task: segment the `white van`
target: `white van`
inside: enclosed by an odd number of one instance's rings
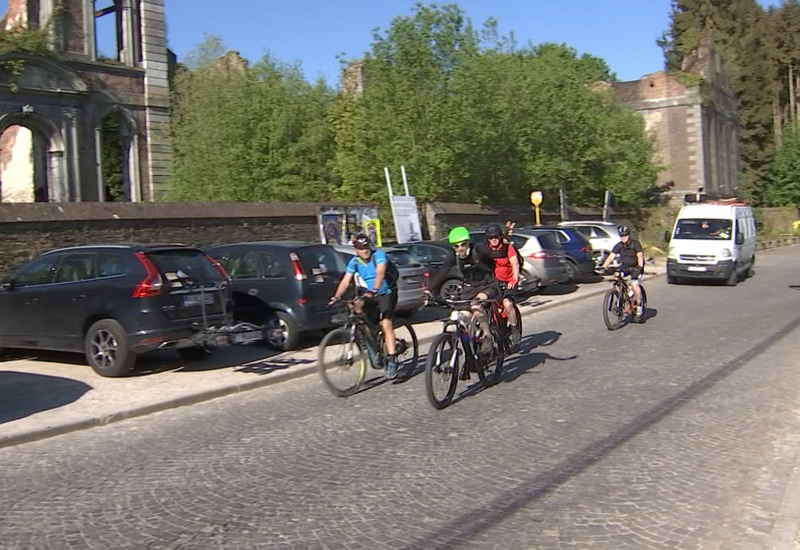
[[[725,280],[729,286],[736,286],[740,276],[752,276],[755,259],[756,237],[756,225],[752,210],[747,204],[735,202],[713,201],[685,205],[681,209],[670,237],[667,268],[667,282],[672,285],[683,279],[714,279]]]

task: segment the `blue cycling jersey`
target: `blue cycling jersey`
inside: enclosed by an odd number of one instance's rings
[[[357,255],[352,258],[348,263],[346,273],[353,275],[357,274],[361,278],[364,283],[360,286],[365,287],[367,291],[372,291],[376,277],[376,272],[377,266],[389,262],[385,252],[379,250],[375,250],[368,261],[364,261]],[[388,285],[385,278],[385,276],[378,290],[377,294],[391,294],[391,290]]]

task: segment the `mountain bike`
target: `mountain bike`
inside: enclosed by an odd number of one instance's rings
[[[632,286],[628,280],[617,270],[614,275],[614,279],[612,282],[612,288],[608,290],[604,297],[603,304],[603,318],[608,330],[617,330],[626,324],[631,318],[643,323],[647,312],[647,295],[644,287],[640,282],[642,314],[637,319],[635,314],[636,310],[634,304],[634,291]]]
[[[334,317],[333,322],[343,325],[331,331],[323,338],[319,346],[318,357],[318,369],[323,382],[334,395],[344,397],[354,394],[360,389],[367,375],[368,365],[377,370],[385,370],[388,366],[388,356],[382,331],[378,325],[370,321],[365,314],[356,311],[360,297],[347,301],[347,312]],[[419,352],[417,335],[410,324],[402,324],[394,327],[396,342],[395,356],[399,372],[412,373],[418,362]]]
[[[480,303],[489,319],[493,317],[492,312],[496,307],[496,300],[457,300],[447,301],[431,298],[428,305],[442,305],[452,310],[444,322],[442,332],[433,340],[427,357],[425,369],[425,382],[427,397],[434,408],[441,409],[449,405],[455,394],[458,380],[469,380],[471,371],[476,373],[483,387],[487,387],[500,380],[505,354],[505,338],[496,324],[490,323],[491,334],[484,335],[476,318],[462,310],[463,306]],[[485,353],[481,351],[484,338],[491,338],[491,350]]]

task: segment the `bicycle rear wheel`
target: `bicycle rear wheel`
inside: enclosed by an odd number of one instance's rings
[[[647,315],[647,297],[646,292],[644,287],[640,283],[641,299],[642,311],[642,315],[638,317],[638,323],[644,323],[646,319]]]
[[[396,358],[398,370],[405,372],[407,376],[411,376],[415,371],[417,367],[419,358],[419,348],[417,336],[413,328],[410,324],[404,324],[394,328],[396,340]]]
[[[366,376],[366,359],[363,351],[359,345],[352,339],[350,331],[340,327],[328,333],[320,343],[318,354],[318,369],[323,382],[334,395],[341,397],[346,397],[358,391]]]
[[[505,356],[505,352],[503,342],[503,337],[497,327],[493,326],[491,332],[493,344],[489,357],[481,356],[482,365],[478,370],[479,379],[482,385],[486,387],[493,385],[499,382],[502,375],[502,370]]]
[[[427,397],[432,406],[437,409],[441,409],[447,406],[452,400],[456,389],[459,373],[466,358],[463,349],[459,349],[459,343],[457,335],[451,332],[444,332],[434,339],[427,356],[425,370],[425,384]]]
[[[603,308],[603,318],[608,330],[617,330],[623,325],[624,315],[622,302],[624,299],[617,287],[613,287],[604,295]]]

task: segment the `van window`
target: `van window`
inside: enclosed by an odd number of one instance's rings
[[[730,219],[679,219],[673,239],[721,240],[730,240],[732,235],[731,231],[732,223]]]

